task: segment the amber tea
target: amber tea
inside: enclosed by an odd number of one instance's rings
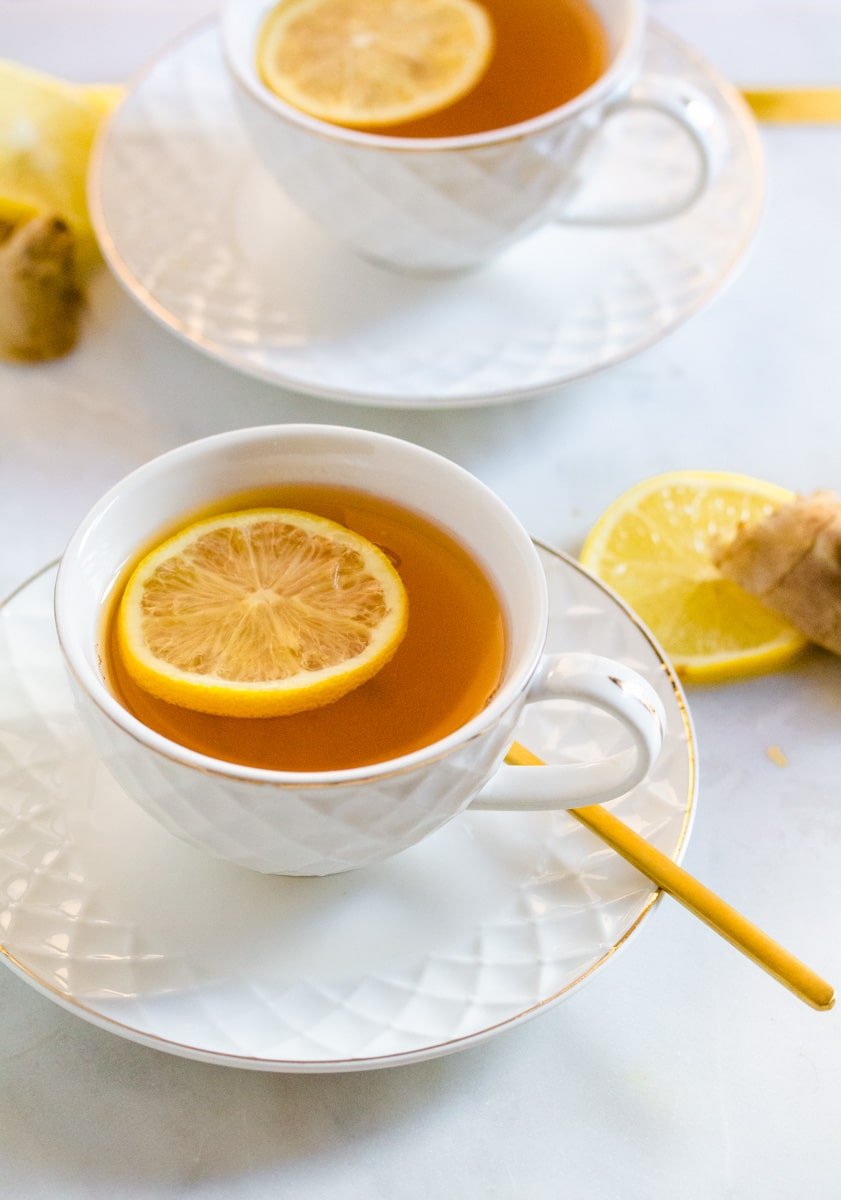
[[[609,62],[608,38],[599,18],[586,0],[400,0],[280,0],[265,19],[257,44],[256,66],[266,86],[291,105],[328,123],[393,137],[433,138],[469,135],[512,126],[556,109],[586,90],[604,74]]]
[[[427,138],[462,136],[507,127],[554,110],[586,90],[606,71],[609,60],[607,36],[598,16],[586,0],[483,0],[484,7],[489,11],[495,30],[494,50],[488,68],[476,86],[461,99],[438,112],[418,119],[376,131],[387,136]]]
[[[472,558],[449,534],[419,515],[385,499],[351,489],[310,484],[289,484],[256,489],[223,499],[189,518],[195,520],[216,514],[265,508],[297,509],[336,521],[381,548],[398,570],[408,597],[409,627],[393,658],[362,686],[324,707],[280,717],[236,717],[209,715],[160,700],[139,686],[127,672],[117,646],[116,616],[130,567],[109,600],[103,636],[108,683],[123,706],[144,724],[170,740],[210,757],[259,768],[313,772],[357,767],[392,759],[429,745],[461,727],[485,707],[501,680],[505,656],[505,621],[493,587]]]

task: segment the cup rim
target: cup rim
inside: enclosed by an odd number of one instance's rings
[[[230,24],[239,8],[238,0],[227,0],[220,15],[220,40],[224,59],[234,82],[267,111],[306,132],[318,135],[346,146],[414,153],[456,151],[503,144],[539,133],[576,115],[605,99],[618,89],[638,58],[644,30],[644,14],[639,0],[631,0],[631,17],[629,26],[607,70],[585,90],[560,106],[518,123],[473,134],[433,138],[390,137],[386,134],[371,133],[331,124],[308,115],[274,95],[261,80],[251,60],[247,71],[240,69],[240,64],[230,45]]]
[[[242,782],[300,789],[359,784],[403,775],[446,758],[454,750],[486,732],[494,725],[528,688],[543,653],[548,627],[548,586],[530,536],[504,502],[478,478],[442,455],[406,440],[352,427],[299,423],[231,430],[186,443],[147,461],[116,483],[94,504],[76,528],[59,562],[54,594],[54,617],[59,646],[69,673],[84,694],[107,719],[135,741],[162,758],[213,777]],[[321,772],[285,771],[254,767],[211,757],[185,747],[150,728],[122,706],[107,688],[104,678],[93,669],[85,651],[85,639],[77,635],[66,607],[69,578],[78,565],[75,558],[90,530],[106,510],[119,501],[121,490],[145,474],[152,479],[159,471],[223,445],[261,441],[290,433],[311,436],[343,434],[355,439],[408,446],[428,463],[442,465],[467,481],[496,506],[503,521],[525,549],[533,565],[540,617],[528,639],[516,671],[512,667],[488,706],[450,734],[408,754],[373,764]]]

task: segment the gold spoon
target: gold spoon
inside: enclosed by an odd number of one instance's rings
[[[758,120],[770,123],[801,123],[820,124],[841,122],[841,87],[797,88],[747,89],[742,93]]]
[[[567,810],[569,814],[594,833],[638,870],[811,1007],[823,1011],[831,1009],[835,1001],[834,988],[789,952],[601,805],[592,804]],[[545,765],[542,760],[518,743],[514,743],[506,756],[506,762],[518,766]]]

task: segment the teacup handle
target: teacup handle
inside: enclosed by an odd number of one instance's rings
[[[696,174],[686,194],[670,203],[653,206],[613,205],[578,215],[559,212],[554,218],[557,223],[584,226],[635,226],[651,224],[681,215],[695,203],[706,189],[713,173],[714,156],[709,134],[720,122],[708,100],[695,88],[674,78],[649,75],[638,78],[627,93],[607,104],[603,112],[602,125],[620,113],[642,110],[659,112],[674,121],[689,138],[697,153],[697,167]]]
[[[611,714],[625,726],[634,739],[635,753],[629,766],[627,754],[591,762],[527,768],[503,764],[471,804],[471,809],[492,810],[554,810],[611,800],[630,791],[647,775],[661,749],[665,725],[665,708],[653,688],[636,672],[610,659],[583,653],[562,653],[543,657],[531,681],[526,702],[533,703],[553,699],[571,699],[582,701]]]

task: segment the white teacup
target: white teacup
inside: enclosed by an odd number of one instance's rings
[[[502,502],[478,480],[446,459],[410,443],[364,431],[325,426],[290,425],[234,431],[183,446],[144,465],[119,483],[93,507],[70,541],[59,570],[55,601],[57,628],[80,712],[110,769],[131,797],[173,834],[219,857],[265,873],[325,875],[376,862],[412,845],[466,808],[547,809],[610,799],[628,791],[643,778],[660,749],[665,715],[657,695],[639,675],[614,661],[581,653],[542,655],[548,620],[547,586],[537,553],[524,529]],[[507,620],[506,666],[502,683],[486,708],[454,733],[418,751],[390,761],[354,769],[307,773],[257,769],[210,758],[173,742],[142,724],[112,695],[103,673],[101,644],[104,602],[124,564],[163,528],[222,496],[281,481],[346,485],[393,499],[451,531],[493,581]],[[526,768],[501,765],[524,705],[558,697],[579,699],[612,713],[632,734],[636,749],[612,759],[580,764]]]
[[[446,272],[475,267],[540,226],[553,221],[590,225],[632,225],[667,219],[687,210],[705,190],[711,170],[711,140],[718,118],[706,100],[692,88],[677,81],[640,73],[643,24],[642,0],[591,0],[608,36],[611,56],[606,71],[591,87],[562,106],[525,122],[474,135],[432,139],[398,138],[346,129],[314,119],[282,101],[262,82],[255,61],[258,30],[276,0],[227,0],[222,13],[222,44],[234,83],[235,102],[258,154],[291,198],[331,233],[364,254],[392,267],[418,272]],[[697,150],[697,171],[684,196],[670,203],[654,202],[645,208],[620,203],[606,211],[572,215],[569,207],[590,169],[585,157],[604,123],[619,113],[637,109],[656,110],[678,124]]]

